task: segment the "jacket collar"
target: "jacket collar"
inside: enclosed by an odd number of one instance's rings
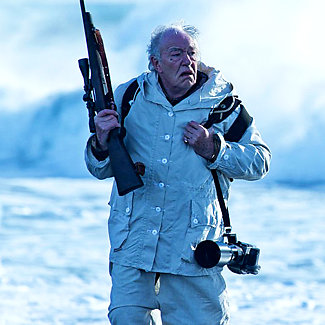
[[[226,97],[233,94],[233,86],[224,79],[220,71],[207,66],[200,62],[197,69],[208,76],[208,80],[198,89],[187,97],[174,106],[168,101],[158,81],[158,74],[155,72],[146,72],[138,77],[138,82],[145,99],[154,103],[162,106],[169,110],[177,111],[201,108],[214,108]]]

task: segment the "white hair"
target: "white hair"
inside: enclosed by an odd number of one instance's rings
[[[190,37],[194,40],[197,41],[199,33],[198,29],[194,26],[190,25],[186,25],[182,22],[177,23],[173,23],[168,25],[160,25],[152,32],[150,42],[147,47],[147,51],[148,57],[149,62],[148,67],[151,72],[155,70],[151,62],[152,57],[160,61],[160,46],[161,40],[165,33],[173,30],[176,34],[180,31],[184,32]]]

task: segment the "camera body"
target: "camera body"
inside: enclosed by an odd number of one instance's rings
[[[227,233],[223,236],[227,237],[227,243],[219,242],[208,240],[203,241],[198,244],[194,252],[194,257],[199,265],[205,268],[210,268],[216,266],[222,267],[225,265],[233,272],[239,274],[258,274],[260,267],[258,264],[260,249],[250,244],[238,241],[237,240],[236,234]]]

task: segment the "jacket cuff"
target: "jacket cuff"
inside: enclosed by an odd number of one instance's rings
[[[213,136],[214,148],[214,152],[211,158],[209,159],[208,160],[209,163],[214,163],[216,160],[220,150],[220,146],[221,142],[219,137],[215,134]]]
[[[101,168],[105,166],[110,163],[110,159],[108,155],[104,160],[100,160],[94,155],[92,147],[93,137],[96,135],[93,135],[88,139],[87,144],[85,151],[85,156],[86,162],[90,163],[93,166],[99,168]]]
[[[102,150],[100,149],[98,141],[96,135],[94,135],[96,134],[92,135],[90,139],[91,147],[91,151],[94,157],[99,161],[104,161],[109,155],[109,151],[107,150]]]
[[[208,159],[208,163],[207,167],[210,169],[216,169],[219,163],[218,163],[223,155],[226,149],[226,142],[224,139],[224,138],[221,133],[220,134],[219,132],[214,135],[214,140],[216,151],[215,155],[209,160]]]

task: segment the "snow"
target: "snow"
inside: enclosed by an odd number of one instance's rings
[[[4,178],[0,182],[0,325],[63,324],[105,324],[111,283],[108,274],[108,255],[109,247],[107,235],[108,197],[112,182],[87,179],[49,178]],[[259,275],[237,275],[225,269],[223,273],[227,281],[232,324],[255,325],[308,325],[322,325],[325,321],[325,279],[323,270],[325,266],[324,240],[323,235],[325,230],[322,203],[325,198],[325,187],[306,189],[272,186],[260,183],[239,182],[234,185],[230,209],[234,230],[242,241],[257,245],[261,249],[260,264],[262,268]]]

